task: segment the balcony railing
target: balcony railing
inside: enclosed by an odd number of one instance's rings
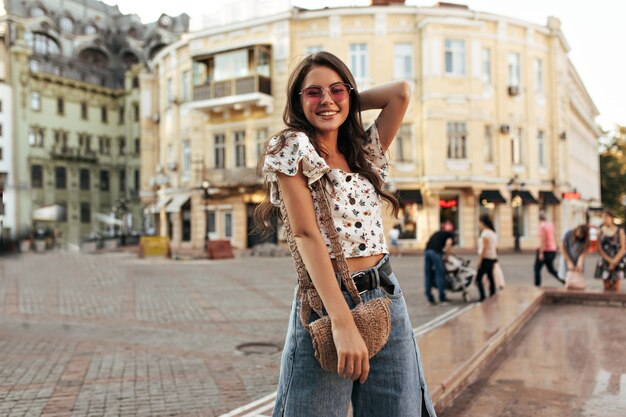
[[[271,95],[271,78],[259,75],[251,75],[234,79],[218,81],[212,81],[207,84],[195,86],[193,97],[194,101],[216,99],[259,92],[264,94]]]
[[[97,163],[97,155],[94,151],[83,148],[76,148],[64,146],[54,146],[50,152],[51,157],[55,159],[71,161]]]

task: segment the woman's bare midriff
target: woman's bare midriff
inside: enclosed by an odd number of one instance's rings
[[[385,254],[378,254],[364,257],[346,258],[347,263],[349,269],[351,273],[358,271],[369,269],[377,265],[379,261],[383,258]],[[335,259],[331,259],[332,264],[335,271],[339,271],[338,270]]]

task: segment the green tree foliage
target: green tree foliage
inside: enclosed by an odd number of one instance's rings
[[[626,195],[626,126],[618,126],[609,139],[601,148],[600,159],[601,183],[601,192],[603,205],[612,211],[620,217],[623,217],[624,209],[622,204],[623,199]]]

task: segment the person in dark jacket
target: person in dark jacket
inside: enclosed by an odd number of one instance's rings
[[[445,293],[444,278],[445,271],[444,266],[444,261],[446,256],[451,253],[454,242],[454,233],[449,231],[441,230],[432,234],[427,243],[424,255],[425,296],[431,305],[436,305],[432,292],[432,287],[436,285],[439,293],[439,304],[448,303]]]

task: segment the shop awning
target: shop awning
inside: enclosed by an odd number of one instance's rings
[[[165,207],[171,200],[172,198],[168,196],[166,197],[159,197],[159,199],[147,207],[146,206],[146,211],[149,207],[150,213],[155,214],[156,214],[160,213],[161,209]]]
[[[95,217],[99,221],[105,224],[110,225],[122,226],[122,221],[119,219],[115,218],[115,216],[111,214],[107,214],[97,213]]]
[[[560,200],[555,196],[553,192],[549,191],[540,191],[539,194],[540,201],[545,204],[548,205],[556,205],[560,204]]]
[[[480,204],[481,203],[486,200],[486,202],[499,204],[500,203],[506,203],[506,200],[499,191],[500,190],[483,190],[480,195],[479,200]]]
[[[32,215],[32,219],[36,221],[59,221],[64,219],[66,215],[66,208],[60,205],[53,204],[51,205],[43,206],[33,210]]]
[[[175,195],[167,205],[165,209],[166,212],[171,213],[176,212],[180,212],[182,205],[183,205],[189,200],[190,196],[188,194],[184,194],[182,195]]]
[[[525,191],[523,190],[521,191],[512,191],[511,195],[513,200],[517,195],[521,198],[522,202],[522,204],[526,205],[529,204],[538,204],[538,202],[532,195],[529,191]]]
[[[398,190],[396,194],[400,204],[407,203],[415,203],[422,206],[423,202],[422,195],[420,189],[415,190]]]

